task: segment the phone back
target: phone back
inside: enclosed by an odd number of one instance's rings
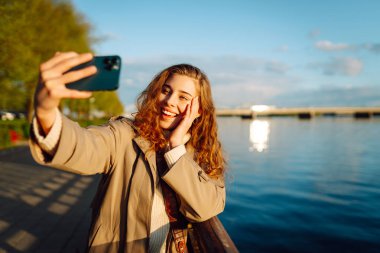
[[[97,69],[97,73],[89,77],[84,78],[75,82],[66,85],[69,89],[73,89],[87,91],[97,91],[116,90],[119,86],[119,81],[121,69],[121,58],[116,55],[111,56],[96,56],[90,61],[73,68],[69,71],[81,69],[88,66],[95,65]]]

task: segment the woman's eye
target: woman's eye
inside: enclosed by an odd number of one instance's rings
[[[180,99],[183,100],[187,101],[190,100],[189,98],[184,96],[180,96]]]
[[[167,89],[162,89],[162,93],[165,94],[169,94],[169,90]]]

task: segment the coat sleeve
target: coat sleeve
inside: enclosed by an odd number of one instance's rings
[[[180,202],[180,211],[190,222],[199,222],[204,221],[224,211],[226,194],[224,180],[222,178],[218,180],[211,179],[193,159],[190,153],[186,153],[161,177],[178,195]]]
[[[113,123],[107,125],[85,128],[80,127],[76,122],[70,120],[62,115],[62,128],[60,137],[55,154],[52,156],[43,151],[39,146],[32,131],[29,143],[33,158],[40,164],[79,174],[88,175],[107,172],[114,162],[114,159],[116,155],[116,149],[117,141],[121,139],[116,136],[117,132]]]

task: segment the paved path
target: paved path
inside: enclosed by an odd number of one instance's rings
[[[0,253],[36,252],[41,253],[74,253],[78,250],[82,252],[86,241],[90,218],[90,204],[97,187],[98,177],[81,176],[37,165],[31,157],[28,147],[21,146],[8,150],[0,150]]]

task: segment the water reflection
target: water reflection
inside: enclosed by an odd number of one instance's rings
[[[337,252],[360,253],[380,252],[380,179],[380,158],[379,154],[380,146],[380,119],[374,118],[368,121],[358,121],[348,117],[325,118],[321,117],[308,122],[300,121],[293,117],[256,118],[268,120],[270,125],[256,121],[225,117],[219,119],[222,132],[221,136],[227,154],[230,154],[229,165],[233,174],[233,182],[229,188],[225,211],[219,216],[240,252],[262,252],[273,253],[282,252],[305,253],[333,253]],[[232,128],[235,134],[230,134]]]
[[[249,137],[251,145],[249,149],[250,152],[255,152],[253,151],[262,152],[268,148],[268,142],[270,130],[270,125],[269,121],[265,120],[261,120],[255,119],[250,124],[250,132]]]

